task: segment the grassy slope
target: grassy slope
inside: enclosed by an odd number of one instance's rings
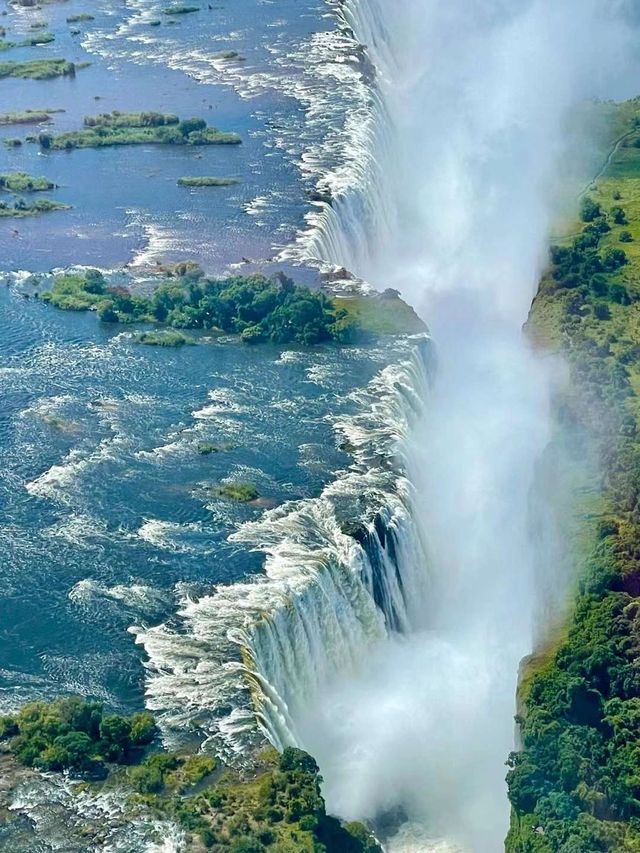
[[[554,641],[525,664],[519,694],[523,751],[511,759],[509,782],[514,815],[506,847],[508,853],[583,853],[640,851],[640,508],[640,148],[633,143],[640,140],[640,100],[621,105],[611,117],[611,138],[620,141],[603,173],[586,192],[601,208],[611,229],[601,237],[595,252],[603,258],[608,248],[623,249],[629,262],[619,270],[604,272],[596,283],[583,263],[576,265],[577,279],[568,288],[551,271],[542,281],[527,328],[538,345],[562,351],[570,365],[572,381],[559,406],[564,431],[596,450],[602,473],[590,497],[590,523],[582,525],[581,579],[573,611]],[[570,247],[585,224],[576,222],[562,244]],[[621,206],[629,223],[616,225],[610,211]],[[622,231],[630,231],[634,242],[620,242]]]
[[[418,334],[427,332],[426,326],[411,306],[392,291],[378,295],[364,296],[334,297],[333,301],[337,307],[346,310],[348,315],[356,324],[360,328],[374,335]]]

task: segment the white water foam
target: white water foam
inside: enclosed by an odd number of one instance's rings
[[[18,785],[9,808],[15,813],[28,817],[32,824],[37,847],[62,853],[84,853],[88,850],[99,850],[103,853],[130,853],[135,850],[150,853],[182,853],[186,848],[186,836],[183,830],[169,820],[160,820],[142,806],[132,804],[127,790],[98,790],[83,787],[58,774],[44,774],[38,777],[32,776]]]
[[[411,360],[385,367],[357,397],[364,414],[335,420],[337,437],[352,444],[355,463],[316,498],[285,504],[242,526],[229,540],[266,554],[264,574],[230,586],[220,585],[209,595],[196,600],[184,594],[175,620],[159,626],[132,629],[148,655],[147,706],[157,714],[170,743],[186,724],[198,725],[206,739],[229,760],[241,760],[248,746],[259,742],[259,730],[280,747],[298,740],[292,713],[317,690],[331,673],[354,667],[387,632],[416,620],[411,602],[425,593],[414,586],[422,584],[425,545],[416,534],[412,522],[412,488],[402,474],[409,436],[426,394],[425,364],[417,343]],[[400,560],[417,568],[399,583],[397,566]],[[352,529],[359,539],[344,531]]]

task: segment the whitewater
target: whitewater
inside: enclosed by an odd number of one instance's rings
[[[415,490],[411,523],[427,546],[424,554],[401,555],[398,580],[421,573],[426,579],[408,622],[398,626],[386,620],[387,636],[312,692],[305,708],[294,716],[299,742],[319,759],[328,807],[341,815],[401,826],[387,841],[391,851],[461,850],[490,853],[502,848],[509,820],[504,761],[515,743],[513,718],[519,665],[545,629],[542,607],[541,548],[532,533],[531,504],[538,466],[551,437],[551,392],[563,366],[534,354],[521,331],[544,267],[553,217],[572,206],[575,176],[588,169],[588,152],[569,147],[568,126],[579,102],[620,93],[621,80],[629,79],[631,32],[625,3],[486,0],[481,3],[353,0],[342,5],[341,16],[375,70],[368,121],[361,124],[358,191],[344,193],[317,213],[311,227],[300,239],[309,257],[347,270],[378,288],[395,287],[417,307],[432,331],[437,364],[424,415],[409,437],[407,476]],[[557,596],[567,590],[567,578],[555,582]]]
[[[358,122],[349,126],[350,157],[318,177],[318,197],[296,241],[280,257],[347,273],[378,289],[395,288],[413,303],[430,327],[431,337],[407,340],[404,356],[380,373],[360,394],[360,415],[335,420],[336,439],[353,454],[353,464],[315,499],[287,503],[240,527],[230,540],[264,554],[264,574],[193,599],[186,593],[171,623],[131,629],[147,654],[147,700],[171,742],[195,718],[208,746],[238,764],[265,738],[280,748],[292,743],[308,750],[320,763],[328,809],[344,818],[370,820],[391,853],[493,853],[502,847],[509,821],[504,762],[515,744],[515,698],[519,665],[543,632],[539,545],[532,533],[531,505],[538,467],[552,435],[551,394],[563,366],[532,351],[522,331],[546,258],[551,223],[571,198],[573,176],[581,175],[582,151],[568,151],[567,124],[575,106],[585,99],[619,94],[631,40],[623,3],[485,0],[481,3],[369,0],[331,4],[341,32],[340,49],[357,70]],[[563,595],[569,579],[558,580],[555,593]]]

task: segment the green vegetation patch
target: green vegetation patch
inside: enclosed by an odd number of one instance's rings
[[[254,501],[258,499],[260,495],[257,489],[253,484],[244,482],[236,482],[222,485],[216,489],[217,494],[221,497],[241,503],[246,503]]]
[[[581,201],[581,232],[552,247],[550,265],[533,306],[529,325],[537,339],[562,351],[571,369],[571,387],[562,408],[576,441],[596,448],[603,474],[600,489],[600,515],[595,524],[574,607],[564,634],[527,671],[521,687],[520,725],[522,749],[510,756],[507,781],[513,810],[511,827],[506,846],[508,853],[632,853],[640,850],[640,570],[640,255],[636,240],[640,234],[640,104],[637,100],[621,107],[628,125],[624,143],[614,153],[608,170]]]
[[[154,718],[145,711],[129,717],[117,715],[105,715],[101,702],[85,701],[78,697],[71,697],[51,703],[37,702],[24,706],[17,715],[0,717],[0,740],[8,741],[9,749],[21,763],[27,766],[45,770],[60,771],[69,769],[100,774],[104,772],[104,762],[126,762],[138,747],[151,743],[156,733]]]
[[[51,79],[64,76],[74,76],[78,68],[83,67],[63,59],[43,59],[20,62],[12,61],[0,62],[0,79],[10,77],[39,80]]]
[[[178,178],[177,182],[179,186],[190,187],[222,187],[235,185],[239,183],[239,179],[230,177],[196,176],[188,176]]]
[[[95,20],[94,16],[88,13],[81,13],[79,14],[73,15],[66,18],[68,24],[74,23],[89,22]]]
[[[212,443],[205,442],[199,444],[197,449],[199,454],[204,455],[209,455],[220,452],[220,447]]]
[[[36,200],[32,202],[28,202],[21,198],[12,203],[4,202],[0,201],[0,217],[21,218],[25,218],[51,212],[70,209],[70,205],[44,198]]]
[[[154,346],[169,347],[180,347],[186,345],[194,345],[195,341],[193,338],[175,330],[169,329],[159,330],[142,332],[137,335],[135,339],[137,343]]]
[[[0,126],[4,126],[18,124],[38,124],[50,121],[53,114],[64,110],[50,109],[45,109],[41,110],[35,109],[28,109],[22,112],[0,113]]]
[[[85,130],[72,131],[57,135],[42,132],[38,137],[38,141],[44,149],[59,150],[68,150],[76,148],[95,148],[119,145],[154,144],[183,145],[199,145],[240,144],[241,140],[239,134],[224,132],[212,127],[207,127],[205,119],[193,118],[180,121],[176,116],[153,113],[115,113],[84,118]]]
[[[14,193],[46,191],[56,188],[56,185],[43,177],[35,177],[23,172],[14,172],[12,173],[0,174],[0,189]]]
[[[110,287],[99,272],[94,270],[58,276],[54,279],[51,290],[43,294],[42,298],[59,308],[70,310],[96,309],[101,320],[112,322],[160,322],[175,329],[197,329],[240,335],[243,342],[253,344],[261,342],[314,344],[334,340],[347,343],[359,338],[359,329],[339,306],[322,293],[298,286],[283,276],[273,279],[259,275],[221,279],[204,278],[199,268],[184,263],[177,270],[183,276],[159,285],[150,297],[133,294],[124,287]]]
[[[129,716],[106,714],[101,702],[72,697],[50,703],[38,702],[26,705],[16,715],[0,717],[0,748],[8,749],[21,764],[40,770],[83,775],[83,787],[95,787],[104,783],[129,793],[132,810],[142,805],[161,818],[178,822],[186,832],[189,849],[207,849],[217,853],[383,853],[366,826],[355,822],[344,825],[327,814],[320,788],[322,780],[315,760],[298,749],[288,748],[280,755],[270,748],[257,758],[254,775],[242,774],[219,766],[213,757],[205,754],[186,755],[150,750],[156,733],[155,720],[146,711]],[[124,772],[112,765],[128,765]]]
[[[28,37],[17,44],[17,46],[38,46],[52,43],[55,39],[55,36],[49,32],[45,32],[41,33],[38,33]]]
[[[236,276],[223,279],[206,278],[197,265],[183,263],[166,273],[171,276],[147,296],[135,294],[123,287],[110,287],[99,272],[93,270],[57,276],[50,290],[42,298],[59,308],[70,310],[95,309],[102,321],[123,323],[142,322],[161,323],[173,329],[199,329],[210,333],[239,335],[244,343],[304,344],[309,345],[332,341],[343,343],[363,342],[381,335],[425,333],[425,326],[412,309],[393,290],[376,297],[329,297],[321,292],[298,286],[282,275],[270,279],[262,275]],[[166,345],[179,345],[187,341],[155,331],[145,333],[146,339],[142,343],[180,342]]]
[[[169,16],[181,15],[194,13],[200,11],[200,7],[194,6],[183,5],[174,6],[168,7],[162,10],[162,14]]]
[[[362,330],[376,336],[425,333],[427,329],[424,323],[418,316],[413,308],[401,299],[397,291],[389,289],[381,294],[362,296],[335,297],[334,302],[339,308],[345,312],[345,319]]]
[[[242,780],[235,772],[227,771],[217,783],[206,787],[191,797],[180,797],[170,793],[174,774],[181,771],[172,765],[171,759],[150,757],[150,763],[156,765],[151,772],[151,785],[160,789],[145,796],[144,802],[157,808],[160,813],[168,813],[194,834],[198,835],[206,848],[214,853],[381,853],[381,849],[364,825],[353,823],[344,825],[327,814],[320,790],[321,779],[316,762],[307,753],[288,747],[280,757],[273,749],[263,754],[260,771],[255,778]]]

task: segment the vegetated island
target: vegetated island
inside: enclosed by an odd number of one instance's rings
[[[240,503],[249,503],[258,500],[260,497],[259,491],[253,484],[245,482],[234,482],[232,483],[226,483],[222,485],[215,490],[218,495],[223,498]]]
[[[200,11],[200,7],[196,6],[180,5],[168,7],[162,10],[162,14],[169,16],[174,16],[194,13]]]
[[[58,186],[46,178],[33,176],[23,172],[13,172],[11,173],[0,174],[0,190],[8,191],[12,193],[33,192],[46,191],[54,189]]]
[[[35,46],[43,45],[51,43],[55,40],[55,36],[49,32],[44,32],[28,36],[24,39],[18,42],[15,42],[4,39],[0,39],[0,52],[2,52],[13,48]]]
[[[42,192],[55,189],[56,185],[43,177],[37,177],[21,172],[0,174],[0,217],[23,218],[60,210],[70,209],[69,205],[46,198],[40,198],[33,201],[28,201],[20,197],[11,202],[2,201],[2,193],[14,194]]]
[[[69,210],[71,205],[45,198],[36,199],[32,202],[28,202],[21,198],[12,203],[6,202],[0,200],[0,218],[25,218],[56,211]]]
[[[618,106],[617,121],[629,136],[614,151],[603,174],[582,199],[580,232],[551,248],[550,266],[531,309],[528,330],[536,345],[561,352],[570,366],[571,384],[556,409],[564,447],[555,457],[561,460],[569,447],[578,458],[587,458],[594,448],[600,470],[577,506],[579,546],[584,555],[577,597],[565,629],[526,663],[519,693],[519,714],[522,748],[510,756],[508,782],[513,817],[506,845],[507,853],[632,853],[640,848],[640,435],[640,99]]]
[[[66,22],[70,24],[75,23],[89,22],[95,20],[95,16],[91,14],[87,13],[82,13],[66,17]]]
[[[107,785],[127,792],[131,818],[142,812],[160,818],[171,819],[184,828],[190,843],[217,853],[381,853],[381,849],[363,823],[344,824],[327,814],[320,790],[321,777],[315,761],[303,751],[289,747],[280,755],[271,748],[256,756],[254,773],[248,778],[220,765],[211,755],[169,753],[158,747],[155,720],[147,711],[128,716],[106,713],[102,703],[70,696],[50,703],[36,702],[24,706],[16,715],[0,717],[0,750],[5,778],[17,777],[20,765],[37,771],[67,772],[72,783],[83,789]],[[0,800],[0,808],[10,805]]]
[[[0,79],[12,77],[26,79],[43,80],[66,76],[73,77],[79,69],[86,67],[84,63],[76,64],[63,59],[39,59],[26,61],[0,61]]]
[[[174,277],[159,284],[150,296],[138,294],[122,286],[110,286],[100,272],[92,269],[55,276],[51,288],[40,295],[43,300],[63,310],[95,310],[101,321],[113,323],[159,323],[171,329],[203,330],[209,333],[239,335],[243,343],[314,344],[330,341],[349,343],[366,340],[381,334],[401,334],[425,332],[424,324],[393,290],[373,301],[378,305],[378,310],[387,314],[384,327],[367,321],[368,312],[363,312],[362,299],[332,298],[319,291],[296,285],[282,274],[271,279],[259,274],[218,279],[207,278],[196,264],[182,263],[173,268]],[[158,339],[157,332],[139,342],[181,346],[188,341],[163,335]]]
[[[44,149],[59,150],[68,150],[76,148],[95,148],[118,145],[152,144],[186,145],[233,145],[240,144],[242,140],[238,134],[220,131],[216,128],[207,126],[207,122],[199,117],[180,120],[178,116],[153,112],[125,113],[115,111],[111,113],[84,117],[85,130],[71,131],[56,135],[44,132],[38,135],[37,140]]]
[[[63,112],[65,110],[57,109],[28,109],[21,112],[0,113],[0,126],[5,126],[23,124],[39,124],[50,121],[55,113]]]
[[[200,176],[186,176],[178,178],[177,182],[180,186],[193,188],[204,187],[223,187],[236,185],[240,182],[238,178],[228,177]]]

